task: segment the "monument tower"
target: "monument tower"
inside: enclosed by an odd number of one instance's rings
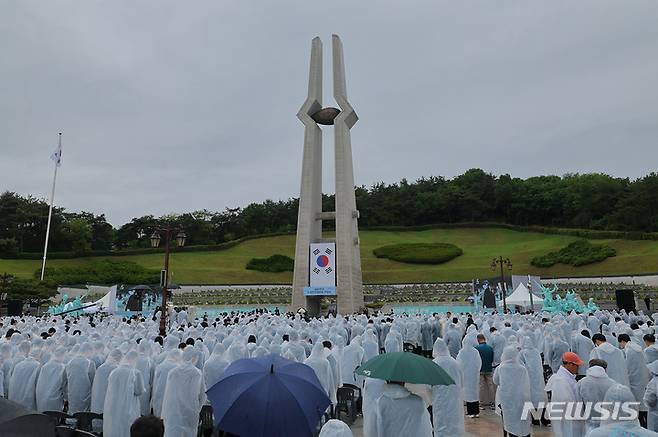
[[[336,295],[338,314],[349,314],[357,311],[364,306],[358,225],[359,212],[356,208],[350,130],[359,118],[348,101],[347,96],[342,42],[337,35],[332,35],[333,59],[333,81],[334,97],[340,109],[322,106],[322,42],[318,36],[312,40],[308,93],[308,97],[296,115],[305,126],[302,172],[297,228],[292,300],[293,310],[303,307],[311,314],[319,314],[321,296]],[[322,211],[322,140],[323,132],[319,125],[334,126],[335,168],[335,211]],[[322,238],[322,220],[335,220],[335,239]]]

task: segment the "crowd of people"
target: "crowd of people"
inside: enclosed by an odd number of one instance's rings
[[[218,381],[227,367],[238,359],[276,354],[312,367],[332,403],[327,416],[332,416],[340,386],[355,387],[360,394],[364,437],[435,436],[464,436],[465,421],[477,421],[483,408],[499,412],[505,435],[512,437],[531,435],[533,425],[550,426],[556,436],[610,436],[615,428],[629,436],[658,436],[658,347],[655,343],[653,317],[602,310],[592,314],[436,314],[432,316],[382,314],[311,318],[302,314],[276,314],[265,311],[227,315],[211,320],[205,317],[191,319],[184,311],[171,312],[166,336],[159,336],[159,314],[151,318],[90,315],[80,317],[50,316],[0,319],[0,395],[33,411],[102,412],[102,429],[104,437],[128,437],[134,422],[141,418],[161,418],[165,437],[196,437],[201,408],[209,403],[205,392]],[[404,350],[430,357],[449,374],[456,384],[428,387],[362,377],[355,372],[358,367],[379,354]],[[550,395],[550,401],[579,404],[609,402],[630,402],[639,412],[638,417],[626,421],[616,415],[591,415],[574,420],[556,417],[545,407]],[[338,420],[328,420],[320,430],[320,437],[351,437],[350,428]],[[530,404],[533,415],[522,415]]]

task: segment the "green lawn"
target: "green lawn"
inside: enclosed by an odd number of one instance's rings
[[[491,258],[500,255],[512,258],[515,274],[538,274],[544,277],[563,276],[596,276],[650,273],[658,272],[658,241],[596,240],[595,243],[605,243],[617,249],[617,256],[596,264],[579,267],[559,265],[543,269],[532,267],[529,261],[535,256],[559,249],[577,238],[573,237],[516,231],[495,228],[464,228],[401,232],[379,231],[361,231],[363,276],[366,283],[426,282],[443,281],[468,281],[476,277],[489,277],[495,275],[490,269]],[[217,252],[193,252],[172,254],[171,262],[172,282],[188,284],[230,284],[291,283],[292,272],[267,273],[244,269],[247,263],[253,257],[267,257],[274,254],[294,256],[294,235],[250,240],[230,249]],[[374,257],[372,250],[383,245],[402,243],[420,243],[425,242],[442,242],[455,244],[464,250],[464,254],[444,264],[436,265],[406,264]],[[0,272],[6,272],[23,277],[30,277],[40,266],[40,260],[0,260]],[[121,257],[112,259],[135,261],[147,267],[160,269],[163,261],[162,253]],[[48,262],[48,266],[81,265],[93,258],[82,258],[69,260],[53,260]]]

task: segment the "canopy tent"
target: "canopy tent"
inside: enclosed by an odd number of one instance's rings
[[[510,296],[506,297],[506,304],[509,306],[513,306],[530,307],[531,303],[530,299],[530,293],[527,287],[521,282]],[[543,304],[543,298],[533,294],[532,297],[532,305],[535,307],[539,306],[540,308]]]

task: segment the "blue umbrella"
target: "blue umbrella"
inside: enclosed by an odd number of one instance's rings
[[[206,392],[213,407],[215,426],[221,430],[244,437],[267,437],[311,436],[316,428],[321,417],[331,403],[312,368],[303,364],[285,359],[278,355],[274,354],[263,357],[237,360],[228,367],[219,381]]]

